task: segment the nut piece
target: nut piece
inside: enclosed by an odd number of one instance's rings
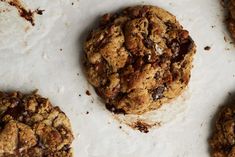
[[[86,60],[85,65],[87,73],[87,79],[95,88],[97,92],[106,102],[106,106],[114,112],[130,114],[141,114],[158,108],[165,103],[180,95],[187,85],[189,81],[193,57],[196,47],[190,36],[188,31],[184,30],[173,15],[166,11],[160,8],[152,6],[136,6],[127,8],[116,14],[105,14],[101,20],[99,28],[94,30],[89,34],[84,46],[85,56]]]
[[[21,92],[7,93],[0,92],[0,156],[6,157],[10,156],[39,157],[72,157],[71,147],[70,146],[73,140],[73,137],[69,120],[63,112],[57,107],[52,106],[48,99],[42,97],[34,92],[25,96]]]

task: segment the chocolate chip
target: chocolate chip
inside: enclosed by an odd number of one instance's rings
[[[144,62],[148,63],[151,62],[151,57],[152,59],[151,54],[148,54],[143,57]]]
[[[173,53],[173,57],[177,56],[180,50],[180,44],[177,40],[173,40],[170,45],[170,47]]]
[[[164,86],[161,86],[157,88],[152,91],[152,97],[154,101],[159,99],[163,97],[164,97],[163,92],[164,94],[165,88]]]
[[[143,58],[138,58],[134,64],[133,66],[135,70],[141,69],[141,68],[144,63],[145,62],[141,59]]]
[[[150,38],[144,37],[144,38],[143,42],[146,48],[151,49],[155,48],[155,44]]]
[[[190,39],[184,41],[184,43],[181,43],[180,46],[180,51],[176,54],[173,56],[173,58],[172,62],[178,62],[184,59],[185,53],[186,55],[191,48],[192,50],[193,42],[191,38],[188,38]]]
[[[160,77],[160,72],[156,72],[154,78],[158,80]]]

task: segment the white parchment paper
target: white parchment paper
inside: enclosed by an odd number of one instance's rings
[[[45,10],[43,15],[35,15],[35,23],[34,27],[18,15],[16,9],[0,1],[0,90],[8,91],[13,90],[20,90],[24,92],[29,92],[38,88],[40,94],[50,99],[53,104],[61,107],[71,120],[75,138],[73,145],[75,157],[198,157],[209,157],[208,138],[210,137],[212,121],[219,106],[229,99],[228,92],[234,93],[235,89],[235,48],[230,43],[228,33],[223,22],[224,13],[218,0],[150,0],[144,1],[138,0],[22,0],[27,8],[34,10],[38,8]],[[161,127],[151,129],[147,135],[132,129],[120,121],[109,112],[105,108],[85,78],[82,66],[82,42],[88,32],[94,25],[98,17],[107,12],[111,12],[127,6],[137,4],[150,4],[160,6],[176,15],[181,24],[189,31],[197,46],[197,53],[195,57],[191,81],[188,89],[178,100],[160,109],[157,113],[152,115],[154,119],[163,123]],[[211,51],[205,51],[204,46],[211,46]],[[85,95],[87,89],[91,92],[91,96]],[[228,41],[224,42],[224,36]],[[5,12],[1,11],[7,8]]]

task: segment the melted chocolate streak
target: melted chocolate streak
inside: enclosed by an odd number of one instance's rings
[[[38,9],[34,11],[32,11],[29,9],[30,10],[25,9],[19,0],[14,0],[10,1],[4,0],[0,0],[0,2],[5,2],[12,6],[16,8],[20,16],[31,23],[33,27],[35,25],[34,20],[34,15],[35,13],[39,15],[42,15],[44,10],[40,10]]]

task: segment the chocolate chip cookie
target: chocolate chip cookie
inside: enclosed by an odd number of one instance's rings
[[[107,108],[116,113],[135,114],[142,114],[148,111],[158,109],[162,104],[166,103],[180,95],[190,81],[190,73],[192,66],[193,55],[195,54],[196,47],[187,30],[184,30],[174,16],[168,12],[160,8],[153,6],[133,6],[125,9],[117,13],[104,15],[101,20],[99,26],[90,33],[84,45],[85,57],[85,64],[88,81],[94,86],[96,91],[105,101]]]
[[[7,93],[0,92],[0,156],[3,157],[66,157],[72,157],[71,147],[70,146],[74,138],[72,134],[69,120],[63,112],[57,107],[53,107],[47,98],[43,98],[35,92],[25,95],[19,92]]]
[[[229,12],[228,15],[228,23],[227,21],[228,25],[228,28],[233,38],[235,39],[235,0],[229,0],[227,5],[228,11]]]
[[[227,107],[224,107],[221,111],[216,122],[215,131],[211,140],[210,139],[210,144],[212,148],[212,156],[215,157],[235,157],[235,129],[235,106],[231,106]]]

